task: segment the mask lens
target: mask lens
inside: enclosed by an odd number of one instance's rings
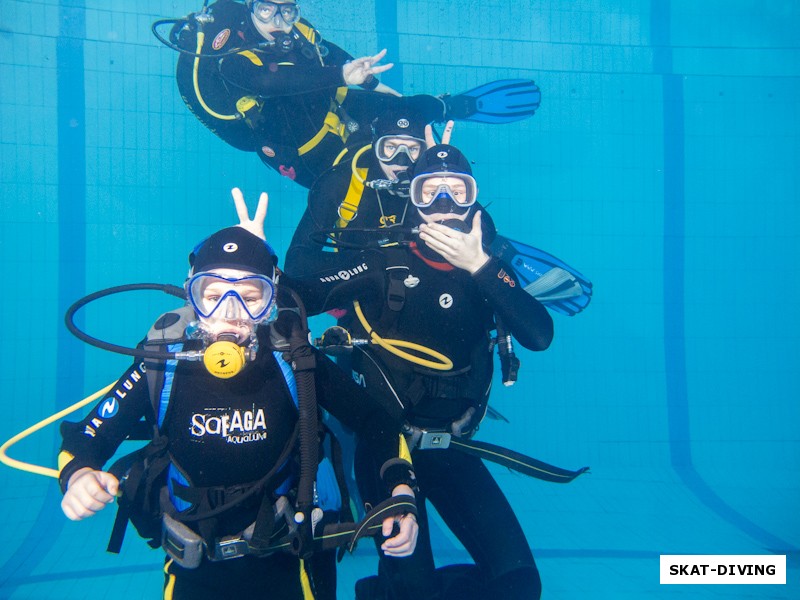
[[[274,286],[270,279],[264,276],[254,275],[236,279],[225,278],[211,273],[201,273],[191,277],[188,288],[190,302],[199,316],[206,318],[215,317],[228,320],[245,320],[258,321],[267,316],[274,302]]]
[[[299,10],[296,4],[292,3],[290,4],[285,4],[280,6],[281,15],[284,21],[288,24],[294,24],[298,20],[299,16]]]
[[[267,24],[279,14],[281,19],[286,23],[290,25],[294,24],[299,19],[299,7],[294,3],[280,4],[268,1],[264,2],[257,1],[253,3],[252,11],[259,20]]]
[[[376,144],[376,155],[379,160],[386,163],[391,162],[402,153],[405,153],[412,163],[415,163],[421,153],[424,141],[419,139],[408,136],[385,136],[380,138]]]
[[[252,10],[256,17],[265,22],[269,21],[277,12],[277,4],[270,2],[261,2],[257,1],[253,3]]]
[[[460,207],[468,207],[475,203],[477,196],[477,186],[474,178],[466,174],[442,173],[434,173],[427,176],[416,177],[412,182],[410,192],[412,203],[419,208],[425,208],[430,206],[438,199],[449,200]]]

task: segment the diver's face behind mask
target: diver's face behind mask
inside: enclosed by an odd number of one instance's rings
[[[190,302],[199,318],[201,330],[212,340],[217,340],[221,336],[235,338],[237,343],[242,344],[254,333],[256,325],[271,316],[275,303],[275,288],[273,283],[268,277],[234,269],[215,269],[211,271],[198,273],[192,276],[187,284],[187,291]]]
[[[476,202],[478,190],[477,185],[473,177],[464,173],[437,172],[423,175],[416,177],[412,180],[410,191],[412,202],[417,209],[423,221],[427,223],[455,220],[464,221],[470,213],[470,209]]]
[[[253,17],[253,22],[261,34],[269,34],[280,31],[287,34],[291,31],[293,26],[299,19],[299,8],[294,1],[267,1],[251,0],[250,7]]]
[[[424,140],[410,136],[400,135],[390,135],[379,138],[374,144],[375,154],[379,161],[381,168],[388,179],[393,180],[401,179],[400,174],[406,173],[411,166],[417,161],[425,146]]]

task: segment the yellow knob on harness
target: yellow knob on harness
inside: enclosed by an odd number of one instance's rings
[[[255,96],[242,96],[236,103],[236,108],[238,113],[243,116],[246,116],[246,113],[253,108],[258,106]]]
[[[236,375],[244,368],[245,362],[245,349],[234,342],[225,340],[215,342],[208,347],[204,353],[203,358],[204,365],[209,372],[216,377],[224,379],[230,378]]]

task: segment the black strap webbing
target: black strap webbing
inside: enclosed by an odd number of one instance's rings
[[[254,482],[252,486],[247,492],[238,495],[232,500],[210,510],[191,514],[178,513],[170,515],[175,519],[182,522],[194,522],[213,517],[233,508],[263,490],[285,463],[294,447],[298,436],[298,427],[297,424],[287,444],[272,469],[258,481]],[[208,489],[204,488],[189,487],[173,482],[173,488],[177,496],[184,498],[193,498],[197,490]]]
[[[483,442],[452,437],[450,441],[450,446],[463,452],[501,465],[529,476],[546,481],[557,483],[569,483],[582,474],[589,471],[589,467],[584,467],[575,471],[568,470],[554,466],[509,449]]]
[[[324,526],[323,531],[320,535],[315,535],[312,542],[315,551],[334,549],[346,545],[348,549],[352,553],[358,540],[366,536],[371,536],[380,533],[383,520],[388,517],[403,514],[409,514],[418,515],[414,496],[399,495],[392,497],[377,505],[358,523],[333,523]],[[293,541],[294,535],[290,534],[289,536],[285,536],[268,548],[262,551],[267,553],[279,550],[294,550]]]

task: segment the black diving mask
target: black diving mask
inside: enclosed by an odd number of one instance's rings
[[[389,135],[380,137],[374,145],[376,157],[382,162],[388,164],[394,164],[404,166],[410,166],[415,163],[418,159],[425,146],[424,140],[409,136],[401,135]]]
[[[277,2],[254,0],[251,5],[251,11],[257,20],[266,25],[272,25],[280,30],[284,25],[293,26],[299,19],[299,8],[296,3],[292,2],[288,3],[279,3]]]
[[[417,208],[424,209],[431,207],[435,204],[441,206],[443,202],[458,208],[456,212],[461,213],[476,202],[478,190],[476,180],[471,176],[464,173],[436,172],[415,177],[412,181],[410,191],[411,201]],[[428,212],[451,212],[437,210]]]

